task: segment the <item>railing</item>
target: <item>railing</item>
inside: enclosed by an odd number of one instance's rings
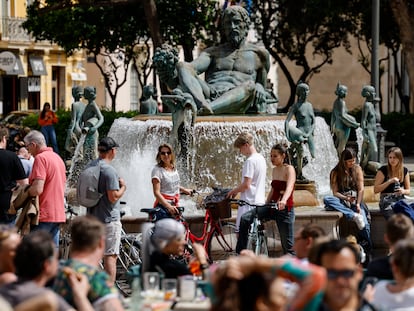
[[[2,18],[1,19],[1,40],[20,41],[33,41],[34,39],[29,35],[27,31],[23,29],[22,24],[27,19],[23,18],[4,17]]]

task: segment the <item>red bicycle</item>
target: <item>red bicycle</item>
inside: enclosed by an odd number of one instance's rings
[[[202,244],[208,255],[210,263],[222,260],[226,260],[229,256],[235,255],[235,251],[237,242],[237,236],[235,232],[236,229],[235,224],[230,221],[231,215],[231,205],[230,200],[225,200],[218,202],[213,202],[206,200],[209,196],[207,196],[203,203],[203,207],[205,208],[205,213],[203,223],[202,232],[200,236],[197,235],[190,230],[190,225],[183,215],[184,207],[178,207],[179,213],[176,219],[182,222],[186,229],[185,237],[189,248],[189,256],[192,252],[191,244],[196,243]],[[149,221],[156,222],[155,215],[159,210],[159,208],[144,209],[141,209],[141,212],[148,213],[148,217]]]

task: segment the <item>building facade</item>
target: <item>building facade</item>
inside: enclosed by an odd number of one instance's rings
[[[26,14],[26,9],[31,0],[1,0],[0,15],[1,19],[0,28],[0,52],[11,52],[15,58],[14,67],[8,70],[0,70],[0,115],[5,115],[13,110],[42,109],[44,101],[51,103],[53,109],[70,108],[72,100],[71,89],[73,85],[86,83],[86,75],[84,67],[85,57],[81,52],[67,58],[64,50],[58,46],[47,41],[36,42],[22,27]]]

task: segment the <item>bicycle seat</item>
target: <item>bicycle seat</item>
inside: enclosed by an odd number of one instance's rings
[[[143,208],[139,211],[146,213],[150,214],[148,215],[153,215],[161,210],[159,209],[161,208]]]

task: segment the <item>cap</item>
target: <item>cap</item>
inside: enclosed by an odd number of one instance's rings
[[[108,151],[114,148],[119,147],[119,145],[115,142],[113,138],[109,137],[103,137],[99,142],[98,147],[98,151],[104,151],[102,152]]]
[[[154,226],[152,235],[151,240],[154,246],[159,250],[164,249],[170,242],[179,237],[184,235],[185,231],[185,228],[183,224],[171,218],[164,218],[156,222]]]

